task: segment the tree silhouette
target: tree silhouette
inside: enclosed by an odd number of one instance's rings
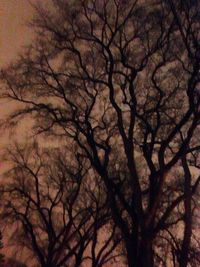
[[[117,258],[120,254],[115,251],[121,240],[115,235],[116,231],[114,227],[108,227],[111,218],[105,195],[102,192],[101,183],[97,183],[93,180],[92,185],[88,183],[85,177],[87,173],[78,158],[76,163],[67,164],[66,152],[43,150],[35,144],[24,148],[17,146],[8,151],[8,158],[13,167],[5,174],[11,180],[2,188],[3,198],[3,211],[2,215],[4,222],[8,225],[15,223],[17,228],[13,233],[10,241],[20,249],[27,248],[28,252],[32,256],[26,264],[31,267],[36,263],[43,267],[58,266],[69,266],[79,267],[85,260],[91,266],[96,267],[100,267],[105,263]],[[97,232],[107,226],[105,239],[102,242],[97,236]],[[89,246],[93,246],[91,254]],[[91,191],[91,185],[95,190]]]
[[[98,175],[104,184],[113,221],[124,241],[128,267],[154,267],[157,260],[162,260],[162,252],[159,246],[170,247],[167,258],[173,261],[174,265],[184,267],[188,265],[189,255],[193,233],[192,221],[194,212],[193,202],[200,179],[198,175],[191,173],[189,161],[196,152],[195,161],[199,158],[199,140],[198,136],[200,112],[199,106],[200,102],[199,86],[200,78],[199,1],[140,1],[81,1],[73,2],[57,0],[52,1],[53,7],[47,10],[41,6],[36,6],[37,14],[32,23],[37,36],[35,41],[20,58],[17,63],[2,71],[3,95],[24,105],[10,116],[10,124],[15,124],[25,117],[32,116],[35,120],[35,131],[41,133],[65,139],[76,145],[76,152]],[[176,249],[177,242],[173,237],[180,231],[180,243]]]

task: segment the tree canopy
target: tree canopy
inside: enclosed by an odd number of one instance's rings
[[[83,163],[83,168],[90,168],[91,179],[96,176],[103,185],[108,207],[111,212],[112,222],[122,238],[128,267],[148,267],[158,266],[161,262],[165,267],[170,260],[175,266],[185,267],[189,264],[196,267],[199,263],[199,246],[195,229],[198,187],[200,179],[199,166],[200,78],[200,34],[199,1],[166,1],[162,0],[140,1],[120,1],[116,0],[98,1],[74,1],[54,0],[49,8],[45,8],[41,5],[35,7],[37,13],[31,24],[36,34],[35,42],[29,46],[19,60],[1,72],[3,96],[21,104],[22,105],[9,116],[10,125],[18,123],[21,119],[34,118],[34,133],[60,140],[64,139],[73,149],[74,153]]]

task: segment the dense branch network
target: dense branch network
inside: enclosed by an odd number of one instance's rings
[[[200,96],[199,91],[200,55],[198,1],[150,1],[146,3],[142,1],[80,1],[75,4],[56,0],[51,10],[46,10],[41,6],[36,8],[38,14],[32,23],[37,33],[36,41],[19,60],[17,64],[2,72],[2,78],[5,83],[4,95],[23,104],[22,108],[14,112],[10,117],[10,123],[17,123],[21,117],[32,115],[35,119],[36,132],[64,138],[75,144],[77,152],[98,175],[105,186],[113,222],[119,231],[124,241],[128,266],[150,267],[156,265],[156,260],[166,262],[159,248],[169,246],[167,257],[173,261],[175,266],[186,267],[190,257],[190,250],[193,240],[192,218],[194,214],[193,202],[197,193],[200,178],[197,174],[199,157],[199,138]],[[182,234],[181,242],[177,241],[174,235],[177,226]],[[195,174],[190,173],[192,164],[195,169]]]

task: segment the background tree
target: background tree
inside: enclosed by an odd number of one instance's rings
[[[115,249],[120,243],[120,238],[112,238],[115,234],[115,227],[111,231],[108,227],[110,219],[110,214],[105,195],[102,190],[101,183],[96,184],[95,180],[92,181],[92,185],[87,183],[85,178],[86,172],[78,159],[76,163],[69,165],[65,152],[45,150],[39,149],[35,143],[33,147],[30,145],[24,149],[17,146],[8,151],[8,157],[13,167],[6,174],[9,181],[3,188],[3,209],[2,218],[7,225],[15,224],[17,228],[11,237],[13,243],[22,249],[24,248],[28,249],[28,253],[33,256],[27,263],[30,267],[34,262],[43,267],[57,266],[82,266],[83,262],[87,259],[87,266],[99,267],[113,259],[117,256]],[[107,234],[103,240],[99,240],[96,233],[107,224]],[[92,247],[91,258],[89,246],[92,242]]]
[[[35,42],[19,60],[18,62],[2,72],[2,79],[4,83],[3,92],[5,96],[23,104],[22,108],[10,115],[10,123],[17,123],[23,116],[31,115],[35,120],[36,132],[65,138],[76,146],[76,151],[102,180],[108,195],[108,205],[112,212],[112,218],[124,241],[126,251],[128,266],[150,267],[156,265],[155,256],[159,257],[158,240],[162,233],[165,232],[162,242],[173,226],[178,228],[180,220],[184,223],[179,230],[183,233],[181,241],[180,257],[176,254],[175,262],[181,266],[188,266],[188,249],[191,245],[192,219],[192,197],[196,193],[199,182],[198,175],[191,176],[188,160],[193,150],[199,152],[199,139],[197,138],[199,129],[199,75],[200,71],[198,1],[147,1],[82,1],[74,2],[54,0],[52,9],[46,10],[40,6],[36,7],[37,15],[32,24],[38,34]],[[183,169],[180,183],[184,189],[172,190],[177,179],[176,168]],[[177,210],[182,205],[183,215],[178,214]],[[167,237],[173,244],[173,234]],[[144,167],[139,169],[138,162]]]

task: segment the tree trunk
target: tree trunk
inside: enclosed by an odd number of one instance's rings
[[[137,266],[144,267],[153,267],[154,265],[153,252],[152,245],[152,241],[145,237],[144,238],[141,242],[139,251],[139,255],[138,259],[139,265]]]
[[[141,240],[135,239],[128,240],[126,243],[127,259],[128,263],[128,267],[152,267],[154,266],[153,253],[152,244],[152,240],[148,239],[147,237],[143,237]]]
[[[188,266],[189,254],[191,240],[192,230],[192,211],[191,204],[192,206],[191,200],[192,202],[191,185],[191,174],[189,169],[188,164],[186,160],[186,155],[184,158],[183,156],[182,162],[185,176],[184,189],[184,193],[185,197],[184,202],[184,207],[185,211],[184,218],[184,235],[182,244],[181,249],[179,261],[179,266],[182,267],[186,267]]]
[[[136,267],[137,265],[138,256],[137,258],[138,253],[137,238],[128,238],[130,239],[126,240],[126,245],[127,259],[128,267]]]

